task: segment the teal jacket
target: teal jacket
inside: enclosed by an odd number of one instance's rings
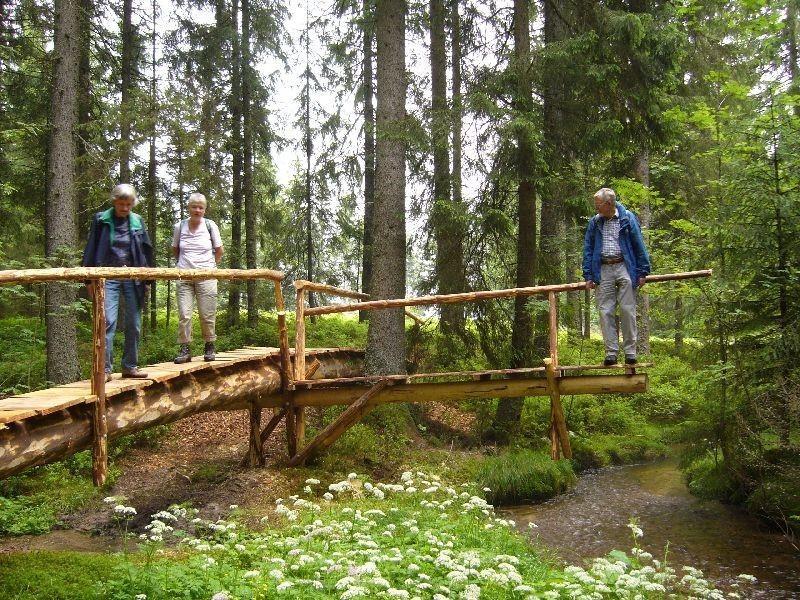
[[[105,211],[98,212],[93,216],[88,239],[83,255],[82,266],[90,267],[111,266],[113,262],[112,246],[115,234],[113,215],[114,211],[113,207]],[[131,240],[132,267],[154,267],[152,244],[140,214],[130,213],[129,218],[129,224]],[[150,283],[140,280],[134,280],[139,301],[143,303],[145,283]]]

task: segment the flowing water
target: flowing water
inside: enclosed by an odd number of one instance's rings
[[[631,531],[626,525],[634,516],[645,533],[640,546],[658,558],[663,558],[665,545],[669,543],[668,561],[673,567],[687,565],[701,569],[706,576],[722,587],[726,587],[741,573],[755,575],[759,581],[747,595],[753,598],[784,599],[800,599],[800,554],[788,540],[739,508],[690,496],[674,460],[665,460],[650,464],[608,468],[582,475],[574,491],[541,504],[508,509],[518,526],[555,550],[565,560],[573,564],[584,564],[585,560],[604,555],[613,549],[628,551],[632,545]],[[538,526],[529,530],[529,522]]]

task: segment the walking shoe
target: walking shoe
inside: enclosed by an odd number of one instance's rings
[[[182,364],[187,363],[191,361],[191,353],[189,344],[181,344],[179,350],[178,354],[173,362],[177,364]]]
[[[108,371],[105,375],[105,382],[110,382],[112,379],[112,374],[109,372]]]
[[[603,361],[604,366],[612,366],[617,364],[617,356],[615,355],[609,355],[605,357],[604,362]]]
[[[148,378],[148,373],[141,371],[138,367],[128,371],[124,370],[122,372],[122,378],[143,379]]]
[[[626,355],[625,360],[625,364],[628,365],[633,365],[637,364],[637,357],[634,355]]]
[[[215,361],[215,346],[214,342],[206,342],[204,350],[204,361]]]

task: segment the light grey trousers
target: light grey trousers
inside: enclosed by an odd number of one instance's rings
[[[616,319],[617,306],[619,306],[620,322],[623,338],[624,355],[635,356],[637,339],[636,304],[636,293],[624,262],[615,264],[601,265],[601,280],[596,290],[596,299],[600,316],[600,322],[605,348],[606,356],[619,355],[619,336]]]
[[[215,325],[217,302],[217,280],[211,280],[196,281],[177,281],[177,301],[179,318],[178,337],[178,344],[188,344],[192,339],[192,315],[196,297],[203,338],[207,342],[212,342],[216,340]]]

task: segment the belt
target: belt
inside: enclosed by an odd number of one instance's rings
[[[616,264],[624,262],[624,258],[620,256],[618,257],[602,257],[601,260],[601,264],[610,265]]]

